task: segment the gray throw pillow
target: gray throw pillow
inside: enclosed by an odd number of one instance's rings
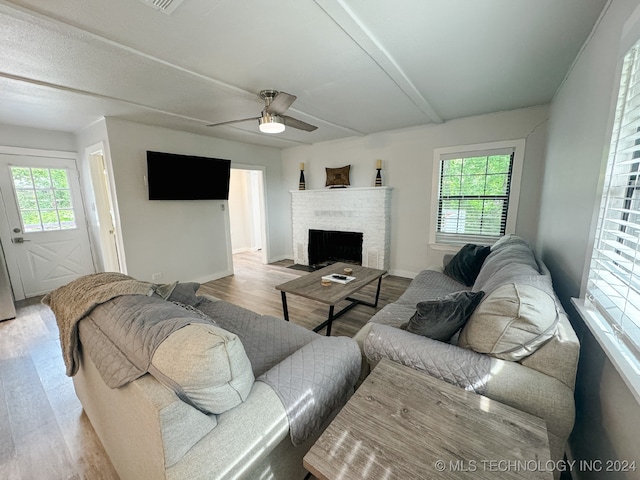
[[[200,303],[202,299],[197,297],[196,293],[200,286],[200,284],[195,282],[188,282],[184,283],[178,283],[174,288],[167,300],[174,302],[176,302],[195,307]]]
[[[438,298],[417,303],[416,312],[407,323],[403,324],[400,328],[409,332],[445,342],[449,341],[454,334],[463,327],[484,295],[483,291],[477,292],[463,291],[454,293]]]
[[[491,248],[487,246],[482,246],[471,244],[466,244],[460,250],[444,268],[443,273],[466,286],[471,287],[474,283],[479,274],[483,263],[486,258],[491,252]]]

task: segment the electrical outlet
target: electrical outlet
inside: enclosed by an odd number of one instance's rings
[[[162,274],[163,273],[160,272],[152,274],[151,279],[152,277],[152,281],[156,281],[161,279],[162,278]]]

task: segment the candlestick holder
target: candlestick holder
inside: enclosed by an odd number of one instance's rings
[[[299,190],[306,190],[306,185],[304,173],[304,170],[301,170],[300,172],[299,185]]]
[[[376,187],[380,187],[382,186],[381,169],[382,168],[376,168],[377,172],[375,180],[375,185]]]

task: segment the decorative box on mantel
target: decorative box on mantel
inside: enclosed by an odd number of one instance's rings
[[[293,251],[295,264],[309,265],[308,245],[310,229],[319,230],[353,232],[363,233],[362,256],[362,266],[389,270],[390,253],[391,187],[372,187],[370,188],[342,188],[296,191],[291,191],[292,201],[292,219]]]

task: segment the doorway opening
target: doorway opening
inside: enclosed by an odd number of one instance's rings
[[[93,216],[91,220],[92,233],[96,238],[99,251],[97,257],[97,271],[123,272],[120,251],[118,244],[118,237],[116,217],[110,182],[103,151],[100,147],[97,151],[93,148],[87,150],[88,162],[95,199],[95,206],[92,210]]]
[[[237,167],[232,166],[230,178],[229,201],[228,199],[232,254],[247,252],[260,252],[263,265],[268,263],[268,249],[266,232],[265,207],[264,167],[241,166]]]

